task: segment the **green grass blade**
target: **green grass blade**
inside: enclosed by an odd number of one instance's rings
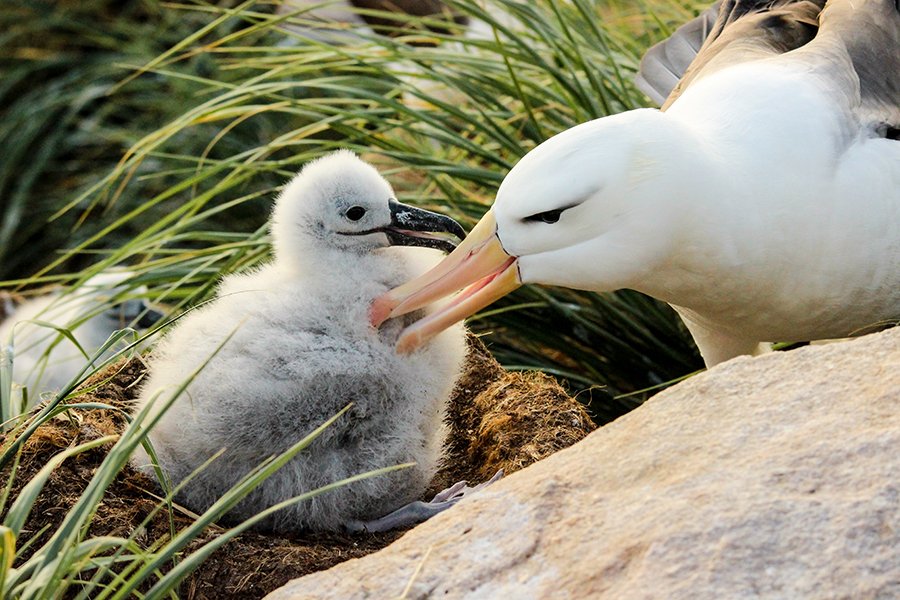
[[[117,436],[105,436],[65,450],[53,456],[21,490],[4,518],[3,525],[11,530],[15,536],[19,535],[22,527],[26,521],[37,498],[53,471],[64,461],[73,456],[114,441]]]

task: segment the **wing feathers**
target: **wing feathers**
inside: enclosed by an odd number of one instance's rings
[[[854,99],[860,106],[851,106],[859,115],[862,122],[866,124],[878,135],[895,140],[900,126],[900,7],[897,0],[831,0],[821,15],[821,29],[815,43],[810,45],[809,51],[824,54],[836,48],[845,51],[859,84],[859,97]]]
[[[802,46],[814,38],[817,31],[819,14],[826,0],[726,0],[718,3],[695,19],[678,29],[673,36],[650,49],[642,62],[636,84],[665,110],[693,80],[713,72],[719,68],[772,55],[781,54]],[[702,43],[691,62],[684,63],[684,44],[695,46],[698,38]],[[660,75],[664,66],[670,73],[667,78]],[[681,80],[673,82],[673,75],[679,76]],[[669,55],[679,57],[678,61],[671,59]],[[648,86],[654,93],[648,92]]]
[[[696,18],[681,26],[667,39],[651,47],[642,58],[639,72],[635,80],[636,86],[656,103],[661,105],[675,87],[689,66],[694,60],[716,21],[721,1],[702,13]]]

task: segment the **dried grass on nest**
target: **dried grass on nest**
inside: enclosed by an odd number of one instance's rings
[[[449,405],[449,434],[446,462],[433,481],[432,491],[461,479],[479,483],[503,468],[507,475],[583,438],[593,427],[585,411],[550,378],[539,374],[508,373],[501,368],[478,340],[472,337],[467,364]],[[259,598],[294,578],[379,550],[402,535],[399,531],[359,536],[315,534],[284,538],[255,533],[243,534],[212,555],[183,585],[182,596],[189,599]],[[75,444],[121,432],[127,423],[125,413],[134,401],[145,366],[138,359],[96,375],[85,387],[99,386],[78,400],[107,403],[115,409],[72,410],[39,428],[23,448],[12,496],[56,453]],[[158,503],[156,485],[144,475],[126,467],[111,485],[92,522],[89,535],[129,536]],[[92,450],[66,460],[51,477],[36,504],[23,533],[24,537],[49,525],[41,540],[45,541],[80,496],[109,447]],[[170,535],[172,522],[177,532],[191,521],[184,513],[161,510],[142,532],[137,541],[147,546]],[[219,535],[212,529],[188,548],[188,552]]]
[[[448,439],[446,467],[438,474],[448,481],[464,479],[477,482],[490,478],[499,468],[510,474],[577,442],[596,428],[581,404],[571,398],[554,379],[537,372],[516,373],[503,370],[481,343],[476,340],[471,342],[468,363],[449,408],[451,432]],[[489,373],[490,377],[480,377],[481,373]]]

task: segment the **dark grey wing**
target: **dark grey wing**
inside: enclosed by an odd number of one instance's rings
[[[681,27],[669,38],[650,49],[642,61],[637,84],[646,92],[645,82],[655,92],[650,96],[654,99],[665,98],[661,103],[663,111],[695,80],[726,66],[788,52],[809,43],[817,34],[818,17],[826,0],[722,0],[696,19]],[[687,65],[680,51],[678,66],[684,65],[677,82],[658,76],[660,58],[670,56],[669,46],[682,49],[686,46],[696,46],[696,38],[700,32],[707,32],[693,59]],[[715,21],[709,26],[710,15],[715,15]],[[673,60],[668,65],[676,66]]]
[[[848,96],[848,108],[856,113],[862,124],[881,136],[897,139],[900,128],[900,0],[830,0],[820,16],[820,33],[803,53],[819,57],[822,62],[832,65],[845,61],[843,70],[829,69],[835,79],[835,88],[844,91]]]
[[[657,104],[662,105],[696,57],[705,41],[711,34],[716,23],[721,2],[717,2],[694,19],[681,26],[668,38],[650,48],[642,57],[640,69],[635,79],[636,86]]]

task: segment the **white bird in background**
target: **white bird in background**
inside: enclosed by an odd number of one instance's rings
[[[376,38],[377,34],[388,36],[418,34],[407,39],[408,43],[423,46],[432,46],[439,43],[441,48],[456,53],[477,51],[476,40],[494,40],[495,25],[456,10],[452,4],[441,0],[340,0],[324,3],[320,0],[285,0],[278,5],[277,15],[291,18],[281,25],[296,37],[335,45],[359,43]],[[431,107],[434,100],[452,104],[462,102],[463,95],[457,89],[438,81],[423,72],[426,68],[412,60],[400,60],[390,64],[387,70],[404,82],[403,102],[414,108]],[[522,25],[492,2],[482,7],[493,22],[514,31]],[[425,51],[420,58],[427,63],[436,59]],[[286,38],[284,44],[292,44],[292,38]],[[424,19],[426,23],[417,22],[416,18]],[[447,28],[441,25],[442,21],[448,23]],[[428,33],[442,34],[440,38]],[[391,18],[391,13],[397,14],[397,18]]]
[[[128,327],[147,328],[162,316],[150,308],[146,300],[147,287],[129,284],[135,273],[125,270],[108,270],[92,277],[73,290],[61,289],[48,294],[29,299],[14,307],[0,326],[0,341],[5,349],[7,359],[13,362],[12,372],[14,404],[21,404],[27,387],[28,406],[18,406],[19,410],[25,410],[38,401],[42,392],[56,392],[69,384],[115,331]],[[84,353],[68,338],[55,329],[40,322],[68,330],[82,348]],[[110,348],[97,359],[101,361],[113,354],[117,348]]]
[[[468,18],[453,13],[452,8],[441,0],[334,0],[330,2],[319,0],[285,0],[278,5],[276,12],[279,16],[296,15],[296,21],[287,21],[283,26],[305,38],[327,43],[337,44],[356,41],[375,36],[377,30],[383,34],[400,34],[397,30],[404,27],[409,17],[431,19],[432,23],[443,15],[461,25],[468,25]],[[398,21],[388,18],[391,13],[397,13]],[[407,33],[414,31],[408,28]]]
[[[463,243],[432,271],[378,298],[372,309],[373,324],[415,310],[469,285],[452,303],[405,330],[397,347],[408,350],[524,283],[543,283],[601,292],[630,287],[670,303],[682,317],[709,367],[738,355],[764,352],[768,342],[844,337],[871,325],[900,318],[900,8],[895,0],[830,0],[820,12],[822,2],[768,2],[732,0],[719,4],[716,22],[684,77],[663,108],[634,110],[582,124],[551,138],[526,155],[502,181],[494,205]],[[670,57],[665,46],[650,53],[643,77],[659,84],[657,59]],[[684,51],[684,36],[702,36],[704,29],[696,23],[679,31],[669,43]]]
[[[416,462],[414,467],[347,485],[276,513],[262,527],[278,532],[309,530],[381,530],[419,521],[449,506],[470,488],[455,486],[429,503],[413,502],[423,494],[437,468],[445,436],[444,411],[465,355],[464,328],[452,327],[409,356],[398,355],[394,346],[404,324],[400,319],[377,331],[369,325],[368,312],[372,299],[438,262],[441,254],[427,247],[452,250],[448,234],[462,238],[465,231],[451,218],[397,203],[390,186],[373,167],[343,150],[310,163],[288,184],[276,202],[272,227],[275,260],[253,272],[227,276],[220,285],[217,298],[184,316],[156,348],[137,408],[151,403],[150,418],[206,360],[210,360],[149,433],[161,468],[176,485],[220,450],[225,453],[188,483],[176,498],[197,512],[205,509],[269,456],[285,451],[352,401],[354,406],[309,446],[269,478],[229,514],[230,519],[244,519],[271,505],[344,478],[401,463]],[[132,462],[151,475],[148,455],[140,450]],[[380,518],[405,503],[413,503],[386,517]]]

